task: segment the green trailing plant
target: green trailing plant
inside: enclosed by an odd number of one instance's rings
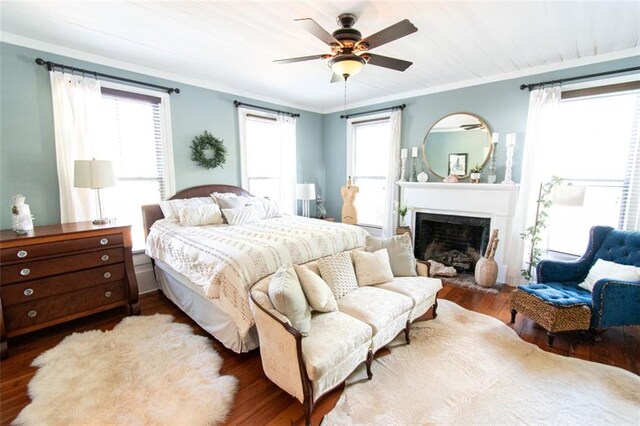
[[[227,151],[223,140],[215,137],[205,130],[201,135],[195,137],[192,142],[191,147],[191,160],[197,163],[201,166],[207,169],[215,168],[223,165],[226,160]],[[213,156],[207,155],[209,151],[213,151]]]
[[[408,207],[406,204],[402,204],[395,200],[394,205],[394,209],[398,214],[401,218],[402,225],[403,223],[404,225],[404,219],[408,212]]]
[[[542,231],[547,228],[547,221],[548,215],[547,211],[552,205],[552,201],[551,197],[553,192],[553,188],[563,183],[563,179],[553,176],[550,181],[540,184],[539,195],[537,201],[535,222],[522,233],[520,235],[525,242],[529,241],[531,246],[528,260],[526,268],[521,270],[521,275],[529,281],[532,277],[532,271],[539,263],[542,252],[538,245],[542,240],[541,235]]]

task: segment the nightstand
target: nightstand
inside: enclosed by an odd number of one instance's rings
[[[106,225],[94,225],[90,222],[35,227],[31,235],[21,236],[10,230],[0,230],[0,315],[1,353],[4,358],[7,354],[7,339],[56,324],[120,306],[128,306],[130,314],[139,314],[138,291],[132,257],[130,226]]]

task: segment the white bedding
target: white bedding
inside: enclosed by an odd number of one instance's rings
[[[184,227],[177,222],[164,219],[154,223],[147,239],[146,254],[165,263],[200,287],[208,298],[219,298],[221,305],[233,319],[241,336],[245,336],[253,323],[253,317],[248,302],[248,291],[250,286],[262,278],[275,272],[279,266],[288,263],[300,264],[343,251],[363,246],[367,232],[360,227],[295,216],[262,220],[256,223],[241,226],[219,225]]]

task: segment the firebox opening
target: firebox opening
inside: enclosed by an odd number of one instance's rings
[[[415,257],[422,260],[433,260],[455,268],[460,273],[473,273],[475,269],[475,264],[483,254],[489,241],[490,227],[490,218],[483,218],[436,214],[416,212],[416,218]]]

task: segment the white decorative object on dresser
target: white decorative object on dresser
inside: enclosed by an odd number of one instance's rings
[[[452,184],[448,183],[433,183],[397,182],[401,189],[401,199],[408,205],[412,206],[412,213],[410,219],[410,227],[415,238],[420,238],[416,234],[416,216],[421,213],[479,218],[485,218],[490,220],[490,229],[499,229],[499,234],[505,236],[510,235],[513,218],[517,201],[518,185],[501,185],[461,183]],[[495,256],[499,269],[498,276],[498,282],[506,282],[508,243],[508,239],[504,238],[504,243],[499,246]]]

